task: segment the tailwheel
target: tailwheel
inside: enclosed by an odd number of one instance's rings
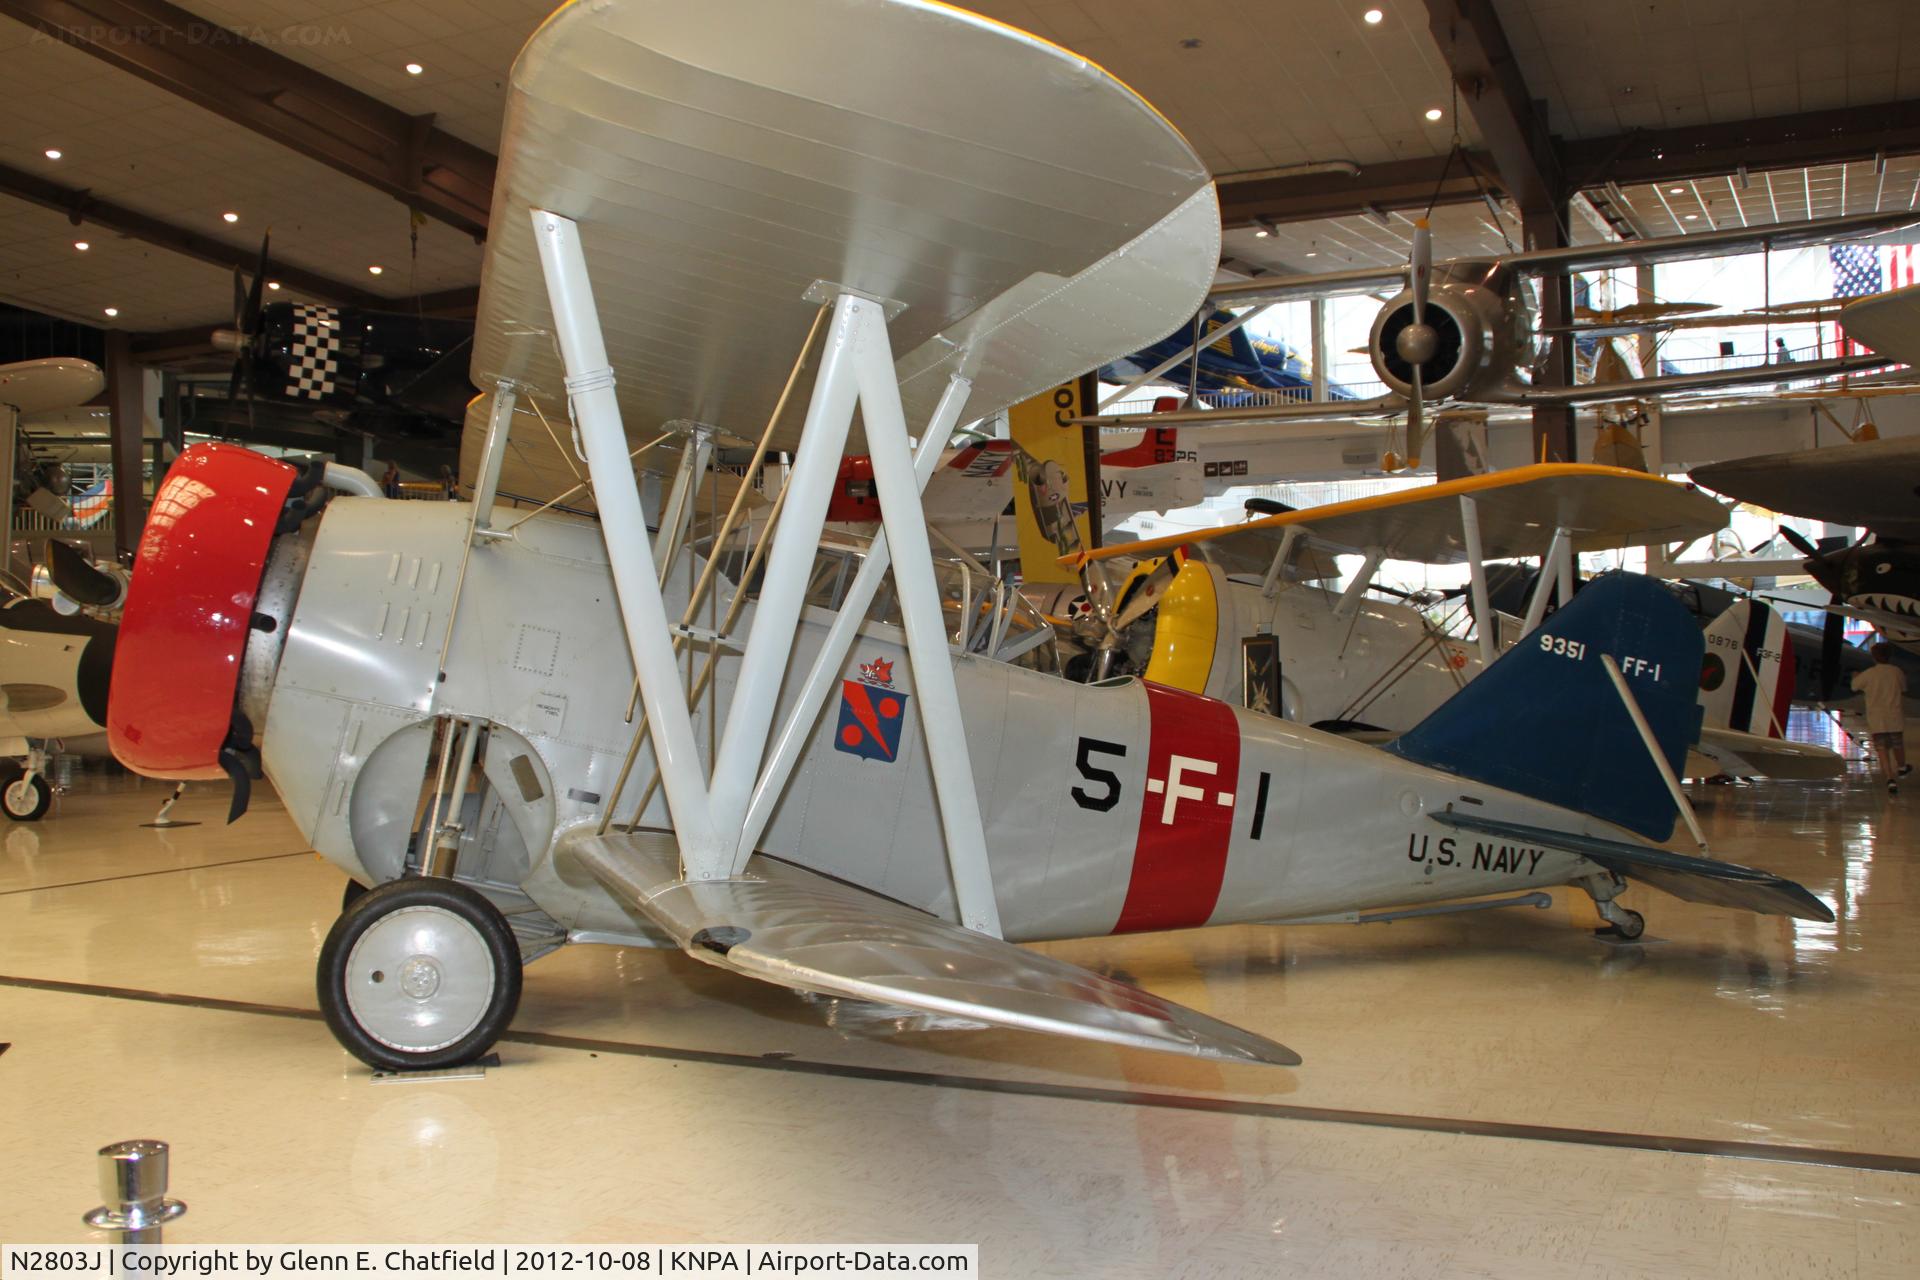
[[[1608,922],[1607,927],[1596,931],[1597,936],[1617,938],[1626,941],[1638,940],[1644,934],[1645,920],[1643,914],[1610,901],[1598,904],[1601,914]]]
[[[30,776],[17,766],[8,770],[5,776],[4,790],[0,792],[0,806],[11,819],[24,822],[40,820],[50,808],[52,800],[52,788],[41,773],[35,772]]]
[[[336,921],[321,948],[317,978],[318,998],[325,1020],[344,1048],[368,1065],[385,1070],[429,1070],[465,1064],[483,1055],[508,1026],[516,1012],[522,986],[522,961],[515,937],[499,911],[478,892],[448,879],[424,877],[395,881],[357,896]]]

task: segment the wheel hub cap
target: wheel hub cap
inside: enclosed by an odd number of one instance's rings
[[[485,1016],[499,982],[487,944],[476,928],[461,916],[437,906],[420,905],[393,910],[366,928],[355,942],[347,960],[344,987],[348,1011],[363,1031],[389,1048],[406,1053],[427,1053],[455,1044],[474,1030]]]
[[[428,1000],[437,992],[441,983],[439,968],[430,957],[416,955],[408,959],[402,966],[400,980],[401,990],[408,996],[416,1000]]]

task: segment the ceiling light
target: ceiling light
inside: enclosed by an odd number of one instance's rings
[[[1699,215],[1696,213],[1689,213],[1685,215],[1685,220],[1690,221],[1698,220]]]
[[[1265,227],[1261,227],[1254,230],[1254,235],[1258,238],[1268,238],[1271,234]]]
[[[1682,186],[1677,185],[1668,187],[1668,193],[1676,195],[1683,193],[1684,189]]]
[[[109,306],[104,309],[104,314],[108,317],[116,317],[119,313],[117,308]]]
[[[1426,120],[1437,122],[1443,118],[1444,112],[1439,107],[1428,109],[1425,113]]]
[[[44,154],[48,159],[57,161],[62,158],[62,152],[58,149],[50,148],[45,150]]]
[[[239,216],[236,212],[229,211],[222,214],[222,219],[228,223],[237,223]]]
[[[1318,256],[1318,251],[1310,251],[1305,252],[1305,257],[1310,258]]]
[[[90,249],[90,244],[86,241],[76,241],[73,246],[76,250],[84,252]]]
[[[420,64],[416,62],[410,62],[405,65],[406,72],[410,75],[418,76],[423,73],[424,67]]]
[[[1376,7],[1368,10],[1363,14],[1363,18],[1366,23],[1370,25],[1378,25],[1384,20],[1384,12]]]
[[[277,291],[281,288],[281,284],[276,281],[269,281],[267,285],[268,289]]]
[[[377,264],[368,266],[369,273],[376,275],[382,274],[384,268],[380,265]]]

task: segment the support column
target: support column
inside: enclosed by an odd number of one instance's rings
[[[133,361],[130,335],[116,329],[106,334],[107,394],[110,413],[110,450],[113,473],[115,550],[129,558],[137,547],[145,520],[145,499],[142,474],[143,398],[143,368]]]
[[[15,504],[15,474],[17,454],[17,411],[10,405],[0,403],[0,446],[4,451],[0,455],[0,549],[0,574],[14,576],[12,550]]]
[[[1317,402],[1329,399],[1328,344],[1326,326],[1328,300],[1322,297],[1312,299],[1310,303],[1311,331],[1311,354],[1312,372],[1311,399]]]
[[[1579,462],[1574,407],[1563,405],[1538,405],[1533,408],[1532,442],[1529,462]],[[1566,229],[1570,208],[1564,199],[1522,212],[1522,234],[1526,250],[1561,248],[1568,244]],[[1572,323],[1572,281],[1568,275],[1549,272],[1540,278],[1540,323],[1543,328],[1563,328]],[[1569,335],[1552,336],[1547,357],[1537,377],[1537,386],[1566,387],[1574,384],[1574,342]]]

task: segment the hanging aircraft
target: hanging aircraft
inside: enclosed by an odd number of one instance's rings
[[[327,424],[392,441],[450,440],[459,429],[468,402],[476,394],[466,372],[473,328],[471,320],[425,316],[405,311],[291,302],[263,303],[270,270],[269,236],[264,236],[251,284],[235,268],[233,326],[212,332],[213,348],[234,355],[227,396],[233,426],[255,423],[256,403],[276,411],[295,408],[317,416]]]
[[[1196,391],[1216,392],[1277,391],[1311,392],[1314,383],[1311,365],[1286,343],[1249,334],[1240,319],[1230,312],[1215,307],[1207,311],[1204,323],[1199,316],[1161,341],[1103,367],[1098,373],[1103,382],[1122,383],[1137,379],[1169,381]],[[1356,400],[1352,392],[1340,385],[1328,385],[1328,397],[1334,400]]]
[[[1164,424],[1222,426],[1405,411],[1410,435],[1420,436],[1429,404],[1523,405],[1596,403],[1832,377],[1888,367],[1898,362],[1897,354],[1851,355],[1799,362],[1567,386],[1546,385],[1538,377],[1546,349],[1541,340],[1625,332],[1646,322],[1578,324],[1542,333],[1534,277],[1815,245],[1895,230],[1920,221],[1912,211],[1858,215],[1681,236],[1512,253],[1501,257],[1433,261],[1430,232],[1423,218],[1416,221],[1409,263],[1404,267],[1256,278],[1217,285],[1209,295],[1209,306],[1261,308],[1283,302],[1400,290],[1380,307],[1366,349],[1389,394],[1375,399],[1181,411]],[[1869,316],[1886,333],[1904,333],[1920,296],[1887,295],[1886,314]],[[1129,425],[1125,416],[1090,415],[1080,422],[1105,427]]]
[[[952,431],[1149,343],[1197,307],[1218,260],[1218,207],[1205,167],[1166,121],[1093,63],[1006,26],[918,0],[613,1],[563,8],[537,30],[513,67],[472,369],[489,385],[468,419],[475,502],[415,503],[334,494],[309,473],[230,445],[188,449],[156,496],[126,604],[108,718],[115,754],[150,775],[218,776],[223,758],[266,773],[312,846],[366,885],[322,944],[318,988],[329,1028],[362,1060],[387,1067],[439,1067],[481,1055],[513,1018],[525,962],[569,941],[678,947],[702,962],[779,985],[983,1023],[1240,1061],[1297,1063],[1279,1043],[1015,944],[1021,941],[1332,915],[1559,883],[1580,886],[1625,934],[1638,918],[1615,901],[1629,876],[1703,902],[1826,920],[1831,909],[1789,880],[1656,846],[1676,821],[1666,782],[1694,716],[1699,633],[1659,624],[1678,604],[1627,579],[1596,586],[1388,754],[1218,701],[1132,680],[1086,686],[1004,658],[1043,650],[1000,590],[956,656],[919,497]],[[737,547],[741,503],[696,548],[684,536],[715,431],[744,429],[793,458],[770,535]],[[872,457],[883,527],[852,573],[813,572],[840,460],[850,448]],[[557,497],[579,482],[561,432],[513,434],[525,407],[573,427],[598,521],[496,506],[505,475]],[[649,510],[634,476],[671,422],[683,465]],[[791,344],[794,372],[718,359],[748,333]],[[783,411],[817,337],[819,360],[799,423]],[[648,111],[665,65],[694,113]],[[896,626],[868,620],[886,577]]]
[[[1807,557],[1804,567],[1830,593],[1837,607],[1874,625],[1890,640],[1911,651],[1920,651],[1920,437],[1899,437],[1737,459],[1693,469],[1694,481],[1737,500],[1776,512],[1871,530],[1871,538],[1837,549],[1823,549],[1783,526],[1780,533]]]

